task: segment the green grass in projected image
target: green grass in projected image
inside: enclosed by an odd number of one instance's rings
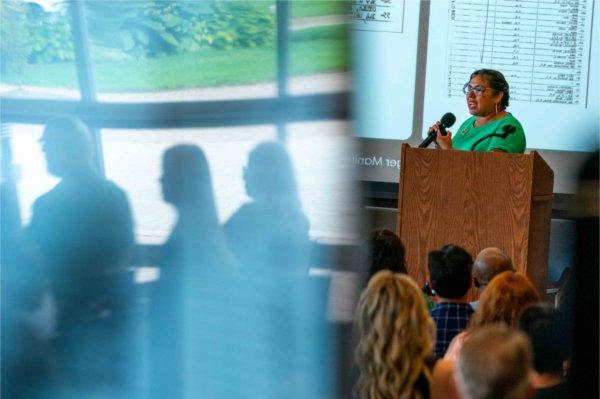
[[[220,50],[206,49],[194,52],[150,58],[128,59],[110,61],[94,60],[92,64],[98,90],[104,92],[138,92],[214,86],[235,85],[271,81],[275,80],[277,56],[276,47],[271,44],[267,46],[248,48]],[[294,76],[332,71],[348,70],[350,61],[348,46],[347,24],[313,27],[290,32],[290,75]],[[73,63],[62,63],[25,65],[19,72],[11,71],[3,74],[1,83],[49,87],[57,87],[77,89],[76,67]]]
[[[349,1],[335,0],[323,0],[319,1],[311,0],[296,0],[291,3],[291,14],[292,18],[298,18],[329,15],[340,15],[349,13],[350,5]]]

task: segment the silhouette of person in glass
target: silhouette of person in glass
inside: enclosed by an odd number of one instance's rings
[[[318,334],[312,319],[316,313],[310,302],[315,300],[308,279],[309,223],[301,208],[291,161],[286,150],[280,144],[273,142],[264,142],[255,147],[250,153],[243,175],[246,191],[251,201],[244,204],[231,216],[224,226],[230,248],[239,263],[239,274],[245,283],[238,293],[248,298],[240,305],[249,308],[245,316],[247,344],[245,349],[257,359],[261,359],[261,369],[247,370],[248,379],[254,382],[256,397],[314,397],[315,391],[309,372],[312,350],[320,341],[314,334]]]
[[[309,222],[302,211],[291,161],[285,149],[276,142],[265,142],[260,144],[251,151],[247,165],[244,169],[244,178],[246,192],[252,201],[244,204],[231,216],[224,226],[230,247],[237,259],[247,265],[259,269],[251,271],[283,273],[297,272],[305,273],[307,264]]]
[[[151,395],[156,398],[203,397],[226,397],[217,393],[227,384],[220,373],[223,369],[232,366],[223,360],[222,353],[227,351],[221,338],[227,335],[227,312],[225,304],[229,298],[224,297],[227,273],[233,269],[231,256],[226,248],[225,238],[218,221],[209,168],[205,155],[198,146],[181,144],[171,147],[163,154],[162,190],[164,201],[176,207],[177,221],[168,239],[162,248],[160,258],[160,278],[154,287],[152,295],[150,323],[151,371]]]
[[[49,172],[62,179],[55,187],[38,198],[33,205],[32,219],[25,232],[25,238],[39,254],[48,276],[51,289],[56,301],[58,310],[56,348],[60,371],[69,387],[77,392],[96,392],[110,394],[125,388],[127,377],[127,336],[125,332],[129,302],[126,269],[129,263],[134,240],[132,216],[127,196],[120,188],[97,173],[93,164],[93,149],[90,131],[83,122],[73,117],[58,117],[47,122],[41,141]]]
[[[51,339],[54,335],[55,309],[53,305],[52,297],[48,291],[44,270],[39,267],[38,259],[27,251],[22,242],[22,228],[15,183],[10,173],[11,165],[2,164],[2,181],[0,185],[0,254],[1,276],[0,298],[1,356],[0,397],[22,397],[33,398],[42,397],[57,384],[51,346]]]

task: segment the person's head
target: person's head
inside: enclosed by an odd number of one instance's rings
[[[377,229],[370,232],[367,239],[366,245],[365,263],[369,270],[368,275],[370,277],[381,270],[389,270],[396,273],[402,273],[407,274],[405,263],[405,249],[402,243],[395,233],[387,229]]]
[[[93,153],[92,136],[87,126],[79,118],[68,116],[52,118],[46,125],[41,139],[42,149],[46,158],[48,171],[52,174],[59,177],[63,177],[79,173],[84,170],[91,170],[93,162]]]
[[[450,299],[459,299],[466,295],[471,285],[471,279],[472,257],[462,248],[455,245],[447,245],[438,250],[430,252],[428,256],[429,281],[433,289],[439,297]]]
[[[501,273],[493,278],[480,297],[479,304],[470,322],[470,327],[476,327],[487,324],[502,322],[511,327],[516,327],[519,315],[525,307],[540,302],[539,294],[529,279],[525,276],[511,271]]]
[[[563,368],[563,362],[568,359],[570,350],[564,320],[560,311],[547,305],[537,304],[539,305],[532,305],[524,309],[519,319],[518,324],[519,329],[525,333],[529,338],[532,346],[533,354],[533,367],[536,372],[540,374],[550,373],[561,375]]]
[[[509,86],[503,74],[497,70],[487,69],[480,69],[475,71],[471,74],[469,82],[465,84],[463,90],[466,94],[466,98],[469,111],[472,115],[485,117],[494,115],[508,107],[509,103]]]
[[[432,353],[435,334],[435,326],[429,314],[422,294],[418,286],[409,276],[385,270],[374,275],[361,295],[357,309],[357,319],[359,335],[359,342],[356,352],[360,375],[357,387],[361,398],[392,398],[410,397],[414,383],[422,373],[429,377],[424,361]]]
[[[482,291],[496,275],[505,271],[512,271],[513,267],[511,259],[501,250],[499,248],[489,247],[482,250],[477,256],[473,265],[473,277],[475,286]]]
[[[216,214],[209,166],[204,152],[196,145],[181,144],[173,146],[166,150],[163,155],[161,183],[164,200],[179,209],[187,207],[197,209],[201,209],[209,214]]]
[[[263,142],[255,147],[250,153],[248,158],[248,162],[244,170],[244,179],[247,194],[255,200],[260,201],[278,200],[283,199],[297,201],[297,191],[295,178],[291,161],[287,152],[284,147],[275,142]],[[293,206],[297,204],[289,204]]]
[[[530,346],[526,336],[522,333],[501,324],[483,326],[471,332],[465,341],[458,355],[454,374],[457,387],[461,397],[465,399],[526,399],[529,390],[528,379],[528,374],[531,362]]]

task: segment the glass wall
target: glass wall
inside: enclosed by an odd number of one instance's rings
[[[275,1],[135,1],[131,2],[94,1],[85,3],[85,16],[89,34],[90,54],[99,100],[104,101],[200,101],[224,99],[273,97],[276,93],[276,15]]]
[[[48,191],[58,183],[59,179],[48,172],[45,160],[42,151],[41,140],[43,129],[43,125],[12,124],[7,127],[5,134],[10,134],[11,140],[13,176],[18,190],[20,210],[23,224],[28,224],[31,218],[31,211],[33,203],[37,197]]]
[[[338,267],[334,264],[321,265],[321,247],[329,245],[329,253],[357,240],[358,212],[350,154],[354,145],[350,138],[346,3],[318,1],[106,1],[2,0],[2,72],[0,83],[3,155],[9,158],[13,174],[3,173],[2,186],[15,185],[22,224],[15,235],[2,235],[2,283],[2,394],[7,397],[23,389],[56,397],[139,398],[245,397],[330,398],[336,395],[334,327],[326,321],[328,279],[309,277],[308,268]],[[43,133],[47,121],[65,116],[81,119],[91,135],[83,140],[78,124]],[[61,144],[69,149],[59,155],[71,170],[47,169]],[[20,373],[29,358],[41,366],[32,373]],[[171,156],[163,169],[164,152],[182,143]],[[31,210],[41,196],[45,206]]]
[[[0,4],[1,29],[0,42],[1,53],[0,62],[0,96],[14,98],[80,99],[78,81],[75,63],[75,54],[68,8],[65,3],[54,2],[51,7],[48,2],[39,3],[16,0],[3,0]]]
[[[289,61],[288,72],[291,77],[289,81],[289,91],[292,95],[339,92],[349,91],[350,85],[350,40],[349,29],[350,17],[349,13],[350,7],[349,2],[343,1],[330,1],[316,0],[314,1],[294,1],[290,2],[289,39]]]
[[[174,215],[172,207],[165,203],[161,191],[160,182],[162,157],[165,150],[177,144],[195,144],[201,147],[208,159],[220,222],[225,222],[231,215],[247,198],[242,177],[242,170],[247,161],[247,154],[259,142],[276,139],[275,129],[273,125],[201,129],[166,129],[138,130],[104,129],[102,135],[106,173],[107,177],[127,191],[132,207],[136,224],[136,237],[139,243],[161,243],[165,241],[173,225]]]

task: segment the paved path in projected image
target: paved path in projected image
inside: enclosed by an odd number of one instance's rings
[[[205,101],[237,99],[267,98],[276,96],[277,92],[276,81],[243,85],[191,88],[150,92],[112,93],[98,93],[98,100],[106,102],[149,102],[172,101]],[[345,72],[326,72],[322,73],[290,78],[288,90],[293,95],[327,93],[346,91],[351,89],[349,74]],[[7,98],[32,99],[79,100],[80,96],[79,90],[25,85],[16,85],[0,83],[0,96]],[[324,26],[339,25],[349,23],[349,17],[345,15],[326,15],[291,19],[289,26],[292,31]]]
[[[289,26],[292,31],[295,31],[315,27],[337,25],[349,23],[351,20],[349,15],[327,15],[325,16],[317,16],[291,19]]]
[[[156,102],[167,101],[171,102],[188,101],[209,101],[222,100],[267,98],[277,96],[276,82],[243,85],[195,88],[150,92],[116,93],[98,93],[98,100],[105,102]],[[331,72],[290,78],[288,91],[293,95],[327,93],[347,91],[351,89],[349,72]],[[80,95],[78,90],[32,86],[20,86],[0,84],[0,96],[7,98],[35,99],[70,100],[80,100]]]

